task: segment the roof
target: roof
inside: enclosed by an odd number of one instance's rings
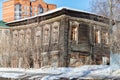
[[[71,15],[75,15],[76,12],[76,14],[84,14],[82,13],[96,17],[98,17],[107,19],[109,18],[99,15],[93,13],[80,10],[66,7],[59,7],[61,8],[57,8],[53,10],[51,10],[47,12],[34,16],[22,19],[13,21],[11,22],[6,23],[9,24],[10,24],[22,21],[33,19],[38,17],[42,17],[53,14],[58,12],[60,13],[56,14],[56,15],[60,14],[58,15],[65,14],[70,14],[69,12],[71,12],[75,14],[73,14]],[[77,15],[77,16],[78,16],[79,15]]]
[[[2,21],[0,21],[0,27],[3,28],[7,28],[10,27],[6,25],[6,22]]]

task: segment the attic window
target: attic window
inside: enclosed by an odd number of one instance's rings
[[[71,40],[77,42],[78,42],[78,30],[76,26],[72,26],[71,35]]]

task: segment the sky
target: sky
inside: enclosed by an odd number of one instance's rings
[[[91,0],[43,0],[48,3],[55,4],[58,6],[56,7],[68,7],[77,9],[87,11],[91,10],[90,9],[90,3],[89,5],[90,1]]]
[[[67,7],[77,9],[84,11],[88,11],[89,13],[90,9],[90,0],[43,0],[47,3],[54,4],[56,4],[58,8],[61,7]],[[2,20],[2,2],[7,0],[0,0],[0,20]]]

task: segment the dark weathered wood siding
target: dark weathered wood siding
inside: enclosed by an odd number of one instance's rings
[[[102,57],[105,56],[109,58],[109,45],[104,43],[103,37],[102,35],[105,31],[107,34],[108,28],[108,19],[101,16],[97,16],[92,14],[80,12],[73,11],[65,9],[43,16],[39,16],[34,18],[18,21],[12,23],[8,23],[8,25],[12,27],[9,28],[1,29],[2,33],[1,32],[2,39],[0,39],[0,50],[1,54],[0,59],[1,59],[0,64],[1,67],[17,67],[30,68],[49,67],[51,66],[56,67],[67,67],[69,66],[74,67],[83,65],[88,64],[101,64],[102,62]],[[78,34],[77,36],[78,41],[76,42],[71,40],[71,36],[72,34],[71,32],[72,26],[76,26],[78,30]],[[99,31],[100,29],[101,37],[101,43],[96,45],[95,40],[95,31],[94,27],[96,27]],[[54,33],[54,29],[58,31]]]

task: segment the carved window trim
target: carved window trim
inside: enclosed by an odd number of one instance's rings
[[[43,28],[43,43],[44,45],[48,45],[50,41],[50,25],[46,24]]]
[[[95,44],[101,44],[101,30],[100,26],[94,26],[94,36]]]
[[[101,43],[101,39],[100,32],[99,30],[95,30],[95,43],[99,43],[97,44]]]
[[[60,23],[58,22],[54,22],[52,26],[52,43],[58,43],[59,37],[59,29]]]
[[[24,47],[21,45],[24,45],[25,37],[25,31],[24,30],[20,30],[19,33],[19,46]]]
[[[75,21],[73,22],[74,21],[70,22],[71,28],[71,41],[76,42],[74,43],[78,43],[78,35],[79,37],[78,32],[79,23]]]
[[[28,45],[31,41],[31,29],[27,29],[26,32],[26,42]]]
[[[105,44],[109,44],[109,37],[107,32],[103,32],[103,43]]]
[[[36,30],[35,36],[37,37],[41,37],[41,27],[37,27]]]
[[[107,31],[105,34],[105,44],[109,44],[109,36]]]
[[[35,36],[35,44],[38,44],[38,42],[41,42],[41,35],[42,37],[41,33],[42,35],[41,31],[41,27],[38,27],[34,30],[36,31]]]
[[[19,35],[17,34],[19,34],[17,30],[13,31],[13,45],[16,46],[17,46],[18,42]]]

